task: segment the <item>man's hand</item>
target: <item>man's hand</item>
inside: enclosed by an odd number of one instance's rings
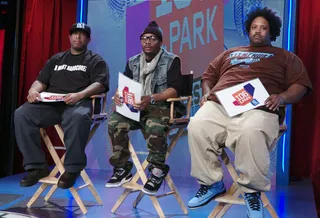
[[[82,98],[81,94],[77,93],[68,93],[64,98],[64,102],[69,105],[74,105],[78,103]]]
[[[117,91],[113,97],[114,102],[117,106],[121,106],[123,103],[123,99],[118,93]]]
[[[283,105],[284,103],[284,99],[278,94],[273,94],[271,95],[266,99],[265,104],[269,109],[274,111],[278,109],[280,105]]]
[[[33,103],[41,101],[40,93],[34,89],[30,89],[28,93],[27,99],[29,103]]]
[[[136,103],[134,104],[134,108],[140,111],[142,111],[146,109],[150,103],[151,99],[151,96],[143,96],[141,97],[141,101],[140,103]]]
[[[200,101],[200,107],[202,107],[203,106],[206,101],[207,103],[207,101],[209,94],[205,94],[204,97],[203,95]]]

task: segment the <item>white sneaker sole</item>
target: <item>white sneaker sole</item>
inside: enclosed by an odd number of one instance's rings
[[[148,195],[152,195],[152,196],[156,195],[157,192],[151,192],[143,188],[142,191],[143,192]]]
[[[116,184],[114,184],[106,183],[105,187],[110,188],[115,188],[120,187],[124,184],[128,182],[132,179],[132,175],[131,177],[127,179],[125,178],[120,182]]]

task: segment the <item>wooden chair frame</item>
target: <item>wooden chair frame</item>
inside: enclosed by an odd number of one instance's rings
[[[185,97],[171,98],[166,101],[171,103],[170,108],[170,128],[166,135],[169,135],[170,131],[177,128],[177,131],[174,135],[167,149],[166,160],[171,152],[174,147],[175,147],[185,128],[189,123],[191,107],[192,99],[192,95]],[[140,192],[133,203],[133,207],[136,208],[139,203],[145,195],[142,191],[143,186],[137,183],[140,178],[144,185],[147,181],[147,177],[145,173],[145,170],[148,165],[148,161],[144,160],[142,164],[139,160],[136,152],[133,146],[129,141],[129,149],[134,164],[137,170],[131,181],[122,185],[125,189],[113,207],[111,211],[112,213],[116,213],[117,210],[127,197],[131,193]],[[174,195],[180,207],[185,215],[187,215],[188,211],[169,173],[168,173],[165,179],[167,183],[170,190],[169,192],[153,196],[147,196],[151,199],[153,206],[154,206],[159,217],[164,218],[165,215],[159,203],[158,199],[164,197],[171,195]],[[187,101],[187,107],[186,116],[183,118],[174,118],[174,102],[182,102]]]
[[[50,173],[48,177],[43,178],[39,180],[42,184],[34,194],[27,204],[27,206],[29,209],[32,205],[45,190],[47,187],[51,186],[51,188],[43,200],[48,201],[49,199],[57,189],[57,184],[59,179],[59,175],[62,175],[65,171],[63,164],[65,156],[65,154],[60,158],[55,150],[66,150],[64,142],[64,133],[60,125],[58,124],[54,126],[58,134],[60,139],[64,146],[54,146],[51,141],[45,130],[41,128],[40,133],[45,144],[48,149],[51,156],[55,164],[56,164],[54,168]],[[102,122],[103,122],[107,119],[106,108],[106,97],[105,93],[100,95],[95,95],[91,97],[92,101],[92,125],[89,136],[88,142],[89,142]],[[91,192],[99,205],[102,205],[102,201],[100,197],[84,168],[80,174],[85,184],[77,188],[73,187],[69,188],[70,191],[80,208],[83,214],[87,214],[87,209],[85,206],[78,193],[78,190],[88,187]],[[95,113],[95,109],[97,109],[97,104],[100,104],[99,113]],[[96,100],[99,99],[100,101]]]
[[[217,217],[218,218],[223,217],[233,204],[245,205],[244,194],[241,190],[239,185],[237,182],[239,176],[235,169],[234,165],[231,161],[225,150],[228,148],[224,148],[221,155],[221,158],[223,162],[231,176],[233,181],[232,185],[225,195],[214,199],[218,204],[213,210],[208,217],[209,218]],[[272,218],[278,218],[278,216],[272,205],[268,199],[264,192],[261,192],[261,198],[263,207],[267,209],[270,214]],[[287,126],[282,124],[279,128],[279,133],[277,139],[275,139],[270,148],[271,152],[277,145],[278,141],[287,130]],[[241,196],[241,198],[238,197]]]

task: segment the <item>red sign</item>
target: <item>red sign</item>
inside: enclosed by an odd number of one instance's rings
[[[151,19],[156,21],[162,29],[163,35],[163,43],[167,50],[180,56],[182,61],[182,70],[183,74],[187,74],[192,70],[194,73],[194,78],[200,77],[208,66],[211,60],[224,51],[223,18],[224,5],[222,0],[182,0],[163,0],[159,1],[151,1],[150,7]]]
[[[126,104],[133,105],[135,102],[135,97],[134,93],[130,92],[129,93],[129,88],[127,87],[125,87],[122,92],[123,98],[124,103]]]
[[[237,106],[241,105],[242,106],[246,105],[252,101],[253,99],[253,97],[244,89],[242,89],[233,94],[231,95],[237,100],[232,103]]]

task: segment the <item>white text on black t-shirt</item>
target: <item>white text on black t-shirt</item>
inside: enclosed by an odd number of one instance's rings
[[[87,68],[87,66],[81,65],[67,66],[69,65],[63,64],[65,65],[55,65],[54,71],[66,70],[69,71],[81,71],[86,72]]]

